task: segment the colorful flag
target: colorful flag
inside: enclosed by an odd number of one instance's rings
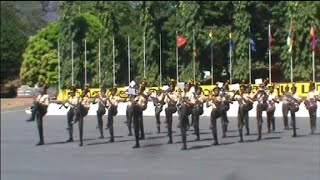
[[[249,29],[249,40],[250,46],[252,51],[256,52],[256,44],[255,44],[253,35],[250,30],[250,27]]]
[[[188,39],[186,38],[180,37],[182,36],[177,35],[177,47],[179,48],[183,48],[187,45]]]
[[[229,35],[230,40],[229,41],[229,50],[232,51],[234,50],[234,42],[233,37],[234,39],[234,34],[230,32]]]
[[[289,52],[293,52],[292,51],[295,45],[295,37],[294,30],[295,32],[294,26],[295,25],[291,24],[287,39],[287,44],[289,47]]]
[[[317,39],[317,31],[315,26],[313,25],[310,30],[310,39],[312,46],[312,50],[315,52],[317,52],[318,48]]]
[[[214,32],[211,30],[209,34],[209,36],[211,39],[212,40],[214,36]]]
[[[271,27],[269,26],[268,36],[269,42],[269,49],[273,49],[272,48],[274,45],[275,39],[274,35],[271,31]]]

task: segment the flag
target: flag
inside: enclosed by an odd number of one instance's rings
[[[232,51],[234,50],[234,39],[233,41],[234,34],[230,32],[229,35],[230,40],[229,41],[229,50]]]
[[[269,49],[271,49],[274,45],[275,39],[274,35],[271,31],[271,28],[269,24],[268,40],[269,38]]]
[[[188,39],[186,38],[180,37],[182,36],[177,35],[177,47],[179,48],[183,48],[187,45]]]
[[[250,27],[249,29],[249,39],[250,47],[252,51],[256,52],[256,45],[254,41],[253,35],[250,30]]]
[[[287,39],[287,44],[289,47],[289,52],[293,52],[292,51],[295,45],[295,37],[294,30],[295,32],[294,27],[294,26],[295,25],[291,24]]]
[[[211,30],[209,34],[210,39],[212,40],[214,36],[214,32]]]
[[[312,50],[315,52],[317,52],[318,48],[317,39],[317,31],[315,26],[312,26],[310,30],[310,39],[312,46]]]

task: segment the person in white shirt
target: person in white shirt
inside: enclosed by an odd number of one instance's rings
[[[288,130],[289,129],[288,120],[289,104],[289,97],[291,97],[292,96],[290,92],[289,91],[289,86],[287,86],[289,85],[285,86],[285,90],[282,97],[282,103],[283,101],[282,108],[283,120],[284,126],[284,130]]]
[[[47,93],[48,86],[46,83],[40,92],[41,94],[37,96],[37,97],[34,102],[34,106],[32,110],[31,121],[34,121],[35,117],[37,122],[37,127],[39,135],[39,142],[35,145],[42,145],[44,144],[43,129],[43,118],[47,112],[47,110],[49,103],[49,96]]]
[[[74,116],[74,110],[79,100],[77,96],[76,98],[76,86],[73,84],[70,89],[71,91],[70,97],[68,97],[67,102],[67,106],[63,104],[64,107],[67,108],[70,106],[70,108],[68,112],[67,113],[67,125],[68,123],[67,129],[69,133],[69,139],[65,142],[73,142],[73,124],[72,124]]]
[[[272,127],[272,132],[276,131],[275,130],[275,119],[274,114],[276,107],[275,108],[275,103],[279,103],[277,95],[274,94],[274,87],[272,84],[269,88],[268,97],[268,102],[267,100],[268,105],[267,112],[267,121],[268,133],[271,133],[271,125]]]
[[[115,84],[111,90],[111,95],[106,98],[107,105],[108,111],[108,120],[106,129],[109,129],[110,135],[110,141],[108,142],[114,142],[114,133],[113,120],[113,116],[116,116],[118,112],[117,110],[119,102],[119,99],[117,95],[117,87]]]
[[[291,118],[291,122],[293,129],[293,133],[292,137],[296,137],[297,136],[296,131],[296,123],[295,112],[299,111],[299,106],[302,101],[301,96],[300,98],[297,92],[297,89],[295,85],[294,84],[291,88],[292,95],[289,99],[289,107]]]
[[[310,134],[314,134],[314,133],[316,129],[316,122],[317,116],[316,118],[317,106],[317,101],[320,101],[319,91],[318,93],[315,88],[315,84],[314,82],[310,82],[309,91],[306,101],[304,101],[304,103],[309,113],[310,121],[310,126],[311,130]]]
[[[240,139],[239,141],[240,143],[243,142],[243,133],[242,129],[245,124],[245,122],[246,112],[247,114],[250,108],[250,104],[253,103],[248,94],[245,94],[245,89],[244,85],[241,85],[239,91],[236,91],[236,92],[233,99],[237,101],[238,101],[239,106],[238,113],[238,128]]]

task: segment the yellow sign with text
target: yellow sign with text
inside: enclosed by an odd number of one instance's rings
[[[297,91],[299,95],[303,98],[307,97],[309,90],[309,82],[305,82],[307,83],[295,83],[296,88],[297,86]],[[276,93],[280,96],[282,96],[286,86],[290,87],[289,88],[289,92],[292,85],[291,83],[278,83],[280,84],[275,84],[275,93]],[[58,101],[66,101],[71,93],[71,91],[69,90],[61,90],[57,98]],[[126,94],[126,90],[128,90],[124,87],[118,87],[118,91],[117,93],[120,98],[124,101],[128,100],[128,95]],[[91,90],[90,88],[89,96],[90,98],[94,98],[100,95],[101,91],[101,89],[97,88],[92,88]],[[203,85],[202,88],[206,97],[208,97],[212,90],[216,85],[210,86],[212,85]],[[259,88],[259,84],[253,84],[251,85],[252,89],[252,93],[256,93]],[[151,87],[147,88],[149,92],[154,93],[158,91],[158,87]],[[82,90],[81,89],[77,89],[76,97],[77,95],[78,97],[82,94]],[[316,91],[320,91],[320,85],[318,82],[316,85]],[[176,88],[176,92],[180,92],[183,90],[177,87]],[[234,90],[231,88],[234,86],[230,85],[230,90]],[[109,90],[107,94],[110,94]]]

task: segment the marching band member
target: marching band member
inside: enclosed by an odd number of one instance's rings
[[[106,89],[104,86],[101,90],[101,95],[96,98],[93,103],[94,104],[98,103],[97,118],[98,122],[98,126],[100,134],[100,137],[98,138],[102,139],[104,138],[103,131],[103,116],[106,112],[107,105],[105,104],[107,103],[106,100]]]
[[[166,109],[165,107],[166,123],[167,121],[168,135],[169,139],[168,144],[172,144],[173,143],[172,138],[172,114],[176,113],[177,112],[177,108],[176,105],[179,97],[177,92],[175,92],[175,89],[176,83],[174,79],[171,79],[169,83],[169,88],[165,94],[164,101],[167,105]]]
[[[129,132],[128,136],[132,136],[132,126],[133,120],[132,122],[133,117],[132,116],[132,112],[131,103],[133,100],[137,95],[136,85],[135,81],[132,80],[130,83],[129,87],[126,92],[129,98],[129,100],[126,110],[126,120],[125,124],[126,122],[128,127]]]
[[[297,136],[296,131],[296,125],[295,112],[299,111],[299,106],[302,101],[302,100],[299,96],[296,90],[297,90],[296,86],[293,84],[293,86],[291,88],[292,95],[289,99],[289,107],[291,118],[291,122],[293,129],[293,133],[292,137],[296,137]]]
[[[257,122],[258,130],[258,136],[257,140],[261,140],[262,128],[263,119],[262,116],[263,111],[266,111],[268,106],[267,103],[268,96],[265,90],[265,88],[264,84],[260,84],[260,88],[254,96],[253,100],[254,99],[258,101],[258,103],[256,109]]]
[[[211,116],[211,122],[210,129],[212,129],[212,133],[213,135],[214,141],[213,145],[218,145],[219,143],[218,144],[217,126],[217,118],[221,117],[221,106],[222,102],[223,102],[221,97],[219,94],[220,92],[219,87],[215,87],[215,89],[214,87],[211,95],[210,93],[209,99],[207,102],[206,106],[209,107],[211,106],[212,107]]]
[[[184,92],[182,92],[180,97],[179,98],[179,121],[178,128],[182,129],[181,130],[181,133],[183,145],[181,149],[181,150],[185,150],[187,149],[186,142],[186,133],[188,126],[188,117],[192,112],[192,110],[195,104],[193,103],[194,101],[194,95],[191,91],[190,93],[190,84],[188,83],[185,84]]]
[[[145,87],[140,85],[139,92],[138,90],[138,95],[135,97],[131,103],[132,113],[133,117],[133,121],[135,136],[136,143],[134,147],[133,145],[133,148],[138,148],[140,147],[139,140],[139,129],[142,128],[142,131],[140,139],[144,139],[143,125],[141,121],[142,121],[143,112],[147,107],[148,97],[144,94],[145,88]]]
[[[252,94],[252,88],[250,84],[249,84],[244,93],[249,101],[247,101],[248,111],[247,110],[244,114],[244,119],[245,123],[246,133],[245,135],[250,135],[249,120],[249,111],[253,109],[253,100],[254,94]]]
[[[155,113],[157,128],[158,131],[156,132],[160,133],[160,123],[161,125],[160,118],[160,113],[161,113],[163,109],[164,101],[165,96],[160,87],[158,87],[158,89],[156,93],[156,97],[151,97],[153,101],[155,108]]]
[[[310,82],[309,91],[307,98],[306,102],[305,100],[304,103],[305,105],[307,110],[308,110],[310,118],[310,126],[311,130],[310,134],[314,134],[314,132],[316,129],[316,122],[317,116],[316,118],[317,106],[317,101],[320,101],[319,91],[318,93],[315,89],[315,84],[314,82]]]
[[[77,106],[78,101],[78,97],[76,97],[76,87],[73,83],[72,86],[70,88],[71,92],[70,97],[68,97],[67,101],[67,105],[63,104],[62,105],[60,108],[60,110],[63,105],[66,109],[67,108],[70,106],[69,112],[68,110],[67,115],[67,129],[69,133],[69,139],[65,142],[73,142],[73,126],[72,122],[74,117],[74,111],[76,104]]]
[[[192,111],[192,124],[194,127],[195,132],[196,136],[197,136],[196,141],[198,141],[200,140],[199,125],[199,118],[203,113],[204,112],[203,107],[204,99],[203,92],[201,87],[195,87],[195,92],[194,97],[192,103],[196,104],[195,105]]]
[[[114,86],[111,90],[111,95],[106,98],[107,105],[108,111],[108,120],[106,129],[109,129],[110,133],[110,141],[108,142],[114,142],[114,133],[113,120],[113,116],[116,116],[118,112],[117,108],[118,108],[119,99],[116,94],[117,94],[117,87],[115,84]]]
[[[271,133],[271,124],[272,126],[272,132],[276,131],[275,130],[275,119],[274,114],[276,107],[275,108],[275,103],[279,103],[277,95],[274,92],[274,87],[272,84],[269,89],[268,95],[268,99],[267,104],[268,102],[267,115],[267,121],[268,133]]]
[[[250,97],[249,94],[245,93],[245,88],[242,84],[240,87],[240,90],[236,91],[236,92],[233,99],[237,101],[238,101],[239,106],[238,113],[238,128],[240,139],[239,143],[240,142],[243,142],[243,133],[242,129],[245,124],[245,118],[248,113],[249,109],[250,111],[250,106],[252,106],[253,101]]]
[[[282,103],[283,101],[282,108],[283,119],[284,125],[284,130],[288,130],[289,129],[288,120],[289,104],[289,98],[291,97],[291,93],[289,91],[289,86],[287,86],[289,85],[285,86],[285,90],[282,97]]]
[[[34,102],[34,105],[32,109],[32,114],[30,120],[27,122],[32,121],[34,121],[35,117],[37,122],[37,127],[39,135],[39,142],[35,145],[42,145],[44,144],[43,129],[43,117],[46,115],[48,106],[49,104],[49,96],[47,93],[48,86],[46,83],[43,88],[40,90],[40,94],[37,97]],[[36,115],[38,113],[37,117],[36,119]]]
[[[220,96],[222,97],[222,101],[223,101],[220,111],[221,109],[221,118],[222,134],[222,138],[225,138],[226,136],[227,129],[229,121],[227,116],[227,112],[230,108],[230,103],[233,103],[229,101],[231,97],[231,95],[229,91],[229,81],[227,81],[224,85],[222,89],[221,88]]]

